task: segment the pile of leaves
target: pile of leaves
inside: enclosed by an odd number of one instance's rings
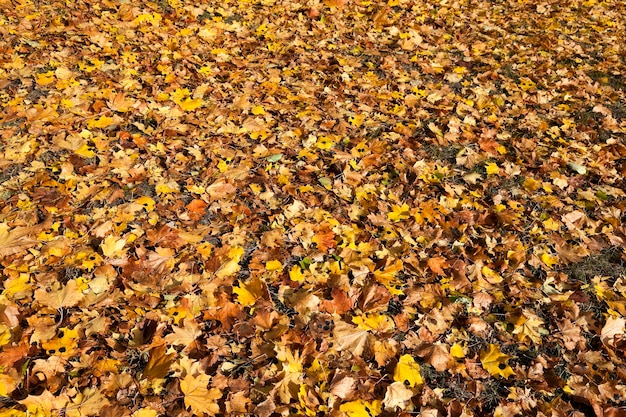
[[[619,0],[340,0],[112,1],[2,0],[0,16],[0,321],[0,416],[80,416],[325,415],[358,417],[391,415],[458,416],[577,415],[624,416],[626,404],[626,254],[626,144],[626,4]]]

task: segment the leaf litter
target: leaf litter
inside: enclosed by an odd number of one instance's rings
[[[424,415],[470,416],[561,415],[623,416],[626,394],[624,358],[626,305],[625,240],[626,111],[624,46],[626,6],[621,1],[339,0],[298,2],[271,0],[206,2],[58,2],[3,1],[0,19],[3,58],[0,64],[0,416],[319,415],[345,416]]]

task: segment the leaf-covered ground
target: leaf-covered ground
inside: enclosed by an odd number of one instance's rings
[[[624,416],[626,412],[626,259],[625,255],[626,93],[626,6],[622,0],[441,0],[338,0],[301,2],[270,0],[183,2],[4,0],[0,1],[0,265],[0,416],[113,416],[270,415],[363,417],[380,415],[467,416]]]

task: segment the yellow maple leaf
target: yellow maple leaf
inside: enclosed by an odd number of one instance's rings
[[[258,277],[254,277],[253,279],[246,283],[241,282],[238,287],[233,287],[233,291],[237,296],[237,300],[242,306],[246,307],[254,305],[258,299],[262,297],[265,290],[264,284]]]
[[[315,146],[320,149],[325,150],[332,148],[335,144],[334,138],[327,136],[322,135],[318,138],[316,143]]]
[[[135,199],[134,203],[138,204],[143,206],[147,212],[151,212],[154,208],[156,204],[154,200],[151,197],[147,196],[143,196],[136,199]]]
[[[557,256],[551,255],[547,253],[543,253],[541,256],[541,260],[551,269],[553,265],[557,264],[559,260]]]
[[[376,416],[381,413],[382,409],[382,402],[379,400],[370,401],[358,400],[345,403],[340,406],[340,411],[344,413],[349,417],[371,417]]]
[[[50,84],[55,81],[54,71],[48,71],[48,72],[36,74],[36,81],[38,85],[44,86]]]
[[[392,211],[387,214],[387,216],[390,220],[395,222],[407,219],[410,217],[409,208],[408,203],[407,205],[406,203],[401,206],[395,205],[392,206]]]
[[[493,163],[488,163],[485,165],[486,171],[487,174],[490,175],[498,174],[500,171],[500,169],[497,164],[492,162]]]
[[[121,255],[125,252],[124,247],[126,243],[126,239],[121,238],[119,239],[113,235],[109,235],[103,240],[101,244],[102,253],[107,257],[112,257],[116,256]]]
[[[177,103],[183,110],[188,111],[192,111],[202,106],[204,101],[200,98],[193,99],[189,98],[187,98]]]
[[[94,128],[105,128],[110,126],[114,123],[114,119],[112,117],[104,116],[100,116],[102,117],[92,119],[87,122],[87,126],[90,130]]]
[[[350,116],[349,119],[349,123],[355,126],[359,127],[363,124],[365,117],[365,115],[364,114],[360,114],[358,115]]]
[[[3,370],[3,373],[0,373],[0,396],[9,397],[10,395],[21,381],[20,376],[15,369],[10,368]],[[0,417],[26,416],[26,414],[20,411],[16,411],[15,414],[9,413],[5,409],[0,412]]]
[[[465,357],[465,354],[462,346],[458,343],[454,343],[450,348],[450,355],[455,358],[459,359]]]
[[[420,371],[420,366],[411,355],[407,354],[401,356],[398,363],[395,368],[393,378],[395,382],[401,382],[407,386],[414,388],[415,386],[423,384],[423,380]]]
[[[503,280],[502,276],[495,271],[490,268],[486,266],[481,267],[481,272],[488,283],[493,284],[493,285],[501,283]]]
[[[0,347],[4,346],[10,342],[12,338],[11,331],[10,327],[9,327],[4,324],[0,323]]]
[[[262,115],[266,114],[266,112],[263,106],[261,105],[257,105],[253,107],[251,111],[253,115]]]
[[[145,407],[147,408],[142,408],[134,412],[131,416],[132,417],[156,417],[159,413],[155,410],[149,407]]]
[[[508,364],[509,356],[502,353],[497,345],[493,344],[489,344],[487,350],[480,353],[480,357],[481,363],[484,369],[494,376],[500,376],[506,378],[516,374]]]
[[[402,286],[405,284],[399,279],[395,277],[401,270],[402,272],[403,265],[402,261],[398,259],[394,261],[389,263],[383,268],[378,269],[374,271],[374,279],[380,284],[384,285],[391,294],[396,295],[401,295],[405,293],[402,290]]]
[[[96,154],[91,146],[90,146],[85,142],[77,149],[73,152],[80,156],[86,158],[93,158]]]
[[[354,317],[352,320],[355,325],[356,323],[358,327],[364,330],[380,332],[387,332],[393,330],[395,326],[393,321],[390,317],[385,314],[379,313],[366,313],[366,314],[359,316]]]
[[[525,309],[521,315],[514,324],[513,334],[515,334],[520,342],[522,342],[527,338],[536,344],[541,344],[542,340],[540,332],[540,327],[544,324],[543,320],[533,313]]]
[[[247,307],[256,304],[256,297],[244,286],[246,285],[241,283],[239,287],[233,287],[233,291],[237,296],[237,300],[242,306]]]
[[[156,185],[155,190],[157,194],[161,195],[170,194],[176,191],[177,190],[171,187],[170,188],[170,184],[161,183]]]
[[[208,259],[212,252],[212,247],[213,247],[210,243],[206,242],[201,244],[196,247],[197,252],[201,254],[203,258]]]
[[[79,333],[77,329],[71,329],[67,327],[63,327],[58,329],[57,335],[53,338],[47,341],[41,343],[43,349],[50,355],[56,355],[67,358],[73,356],[78,346]]]
[[[11,279],[7,279],[4,283],[4,290],[0,293],[2,297],[13,298],[21,298],[26,295],[31,293],[33,284],[31,284],[29,275],[25,273],[21,273],[17,278]]]
[[[292,268],[289,272],[289,276],[292,281],[297,282],[303,282],[305,277],[305,276],[300,266],[296,264]]]
[[[550,217],[547,220],[543,221],[543,223],[544,227],[548,230],[554,231],[558,231],[560,228],[560,224]]]
[[[266,263],[266,270],[269,271],[278,271],[282,270],[283,267],[280,261],[276,260],[271,260]]]
[[[527,91],[536,88],[536,83],[534,82],[530,79],[526,77],[522,77],[520,80],[519,85],[522,90]]]
[[[219,413],[221,407],[215,402],[223,396],[219,389],[215,388],[208,389],[207,387],[211,377],[204,372],[196,376],[188,375],[180,381],[180,387],[181,391],[184,395],[184,402],[186,407],[191,409],[192,412],[198,415],[208,414],[212,416]]]

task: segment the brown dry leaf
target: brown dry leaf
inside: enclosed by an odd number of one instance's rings
[[[394,382],[388,386],[384,398],[383,403],[385,410],[393,412],[397,410],[397,409],[404,410],[408,407],[411,402],[412,397],[416,394],[411,389],[405,386],[403,382]]]
[[[605,345],[610,346],[615,346],[618,340],[622,339],[625,334],[626,328],[626,320],[622,317],[608,317],[604,326],[601,331],[600,339]]]
[[[180,327],[178,326],[173,326],[173,333],[167,335],[163,339],[167,344],[174,345],[179,345],[185,346],[189,345],[202,335],[202,332],[199,327],[195,320],[191,319],[184,319],[184,326]]]
[[[37,289],[34,294],[35,299],[40,305],[56,309],[71,307],[78,305],[83,300],[85,296],[82,291],[78,287],[76,280],[70,280],[64,287],[45,289]]]
[[[102,408],[109,404],[109,401],[105,395],[99,390],[95,388],[86,388],[75,397],[73,397],[65,409],[65,415],[69,417],[80,417],[92,415],[99,415]]]
[[[158,379],[165,377],[170,372],[170,368],[176,359],[177,354],[174,352],[166,354],[167,347],[164,344],[153,347],[150,351],[149,358],[143,373],[143,377],[149,380]]]
[[[11,256],[37,244],[39,242],[31,236],[47,227],[44,224],[31,227],[18,227],[10,229],[8,224],[3,221],[0,225],[0,257]]]
[[[336,374],[330,386],[330,392],[340,398],[344,400],[352,395],[355,390],[357,382],[355,379],[347,375]]]
[[[341,320],[336,320],[333,335],[335,343],[335,348],[339,351],[347,351],[356,356],[361,356],[365,351],[369,349],[371,335],[368,331],[359,329],[360,328],[351,325]]]
[[[449,367],[450,363],[453,359],[450,354],[448,346],[444,344],[438,342],[433,345],[430,353],[428,356],[426,361],[435,368],[438,372],[442,372],[446,371]]]

